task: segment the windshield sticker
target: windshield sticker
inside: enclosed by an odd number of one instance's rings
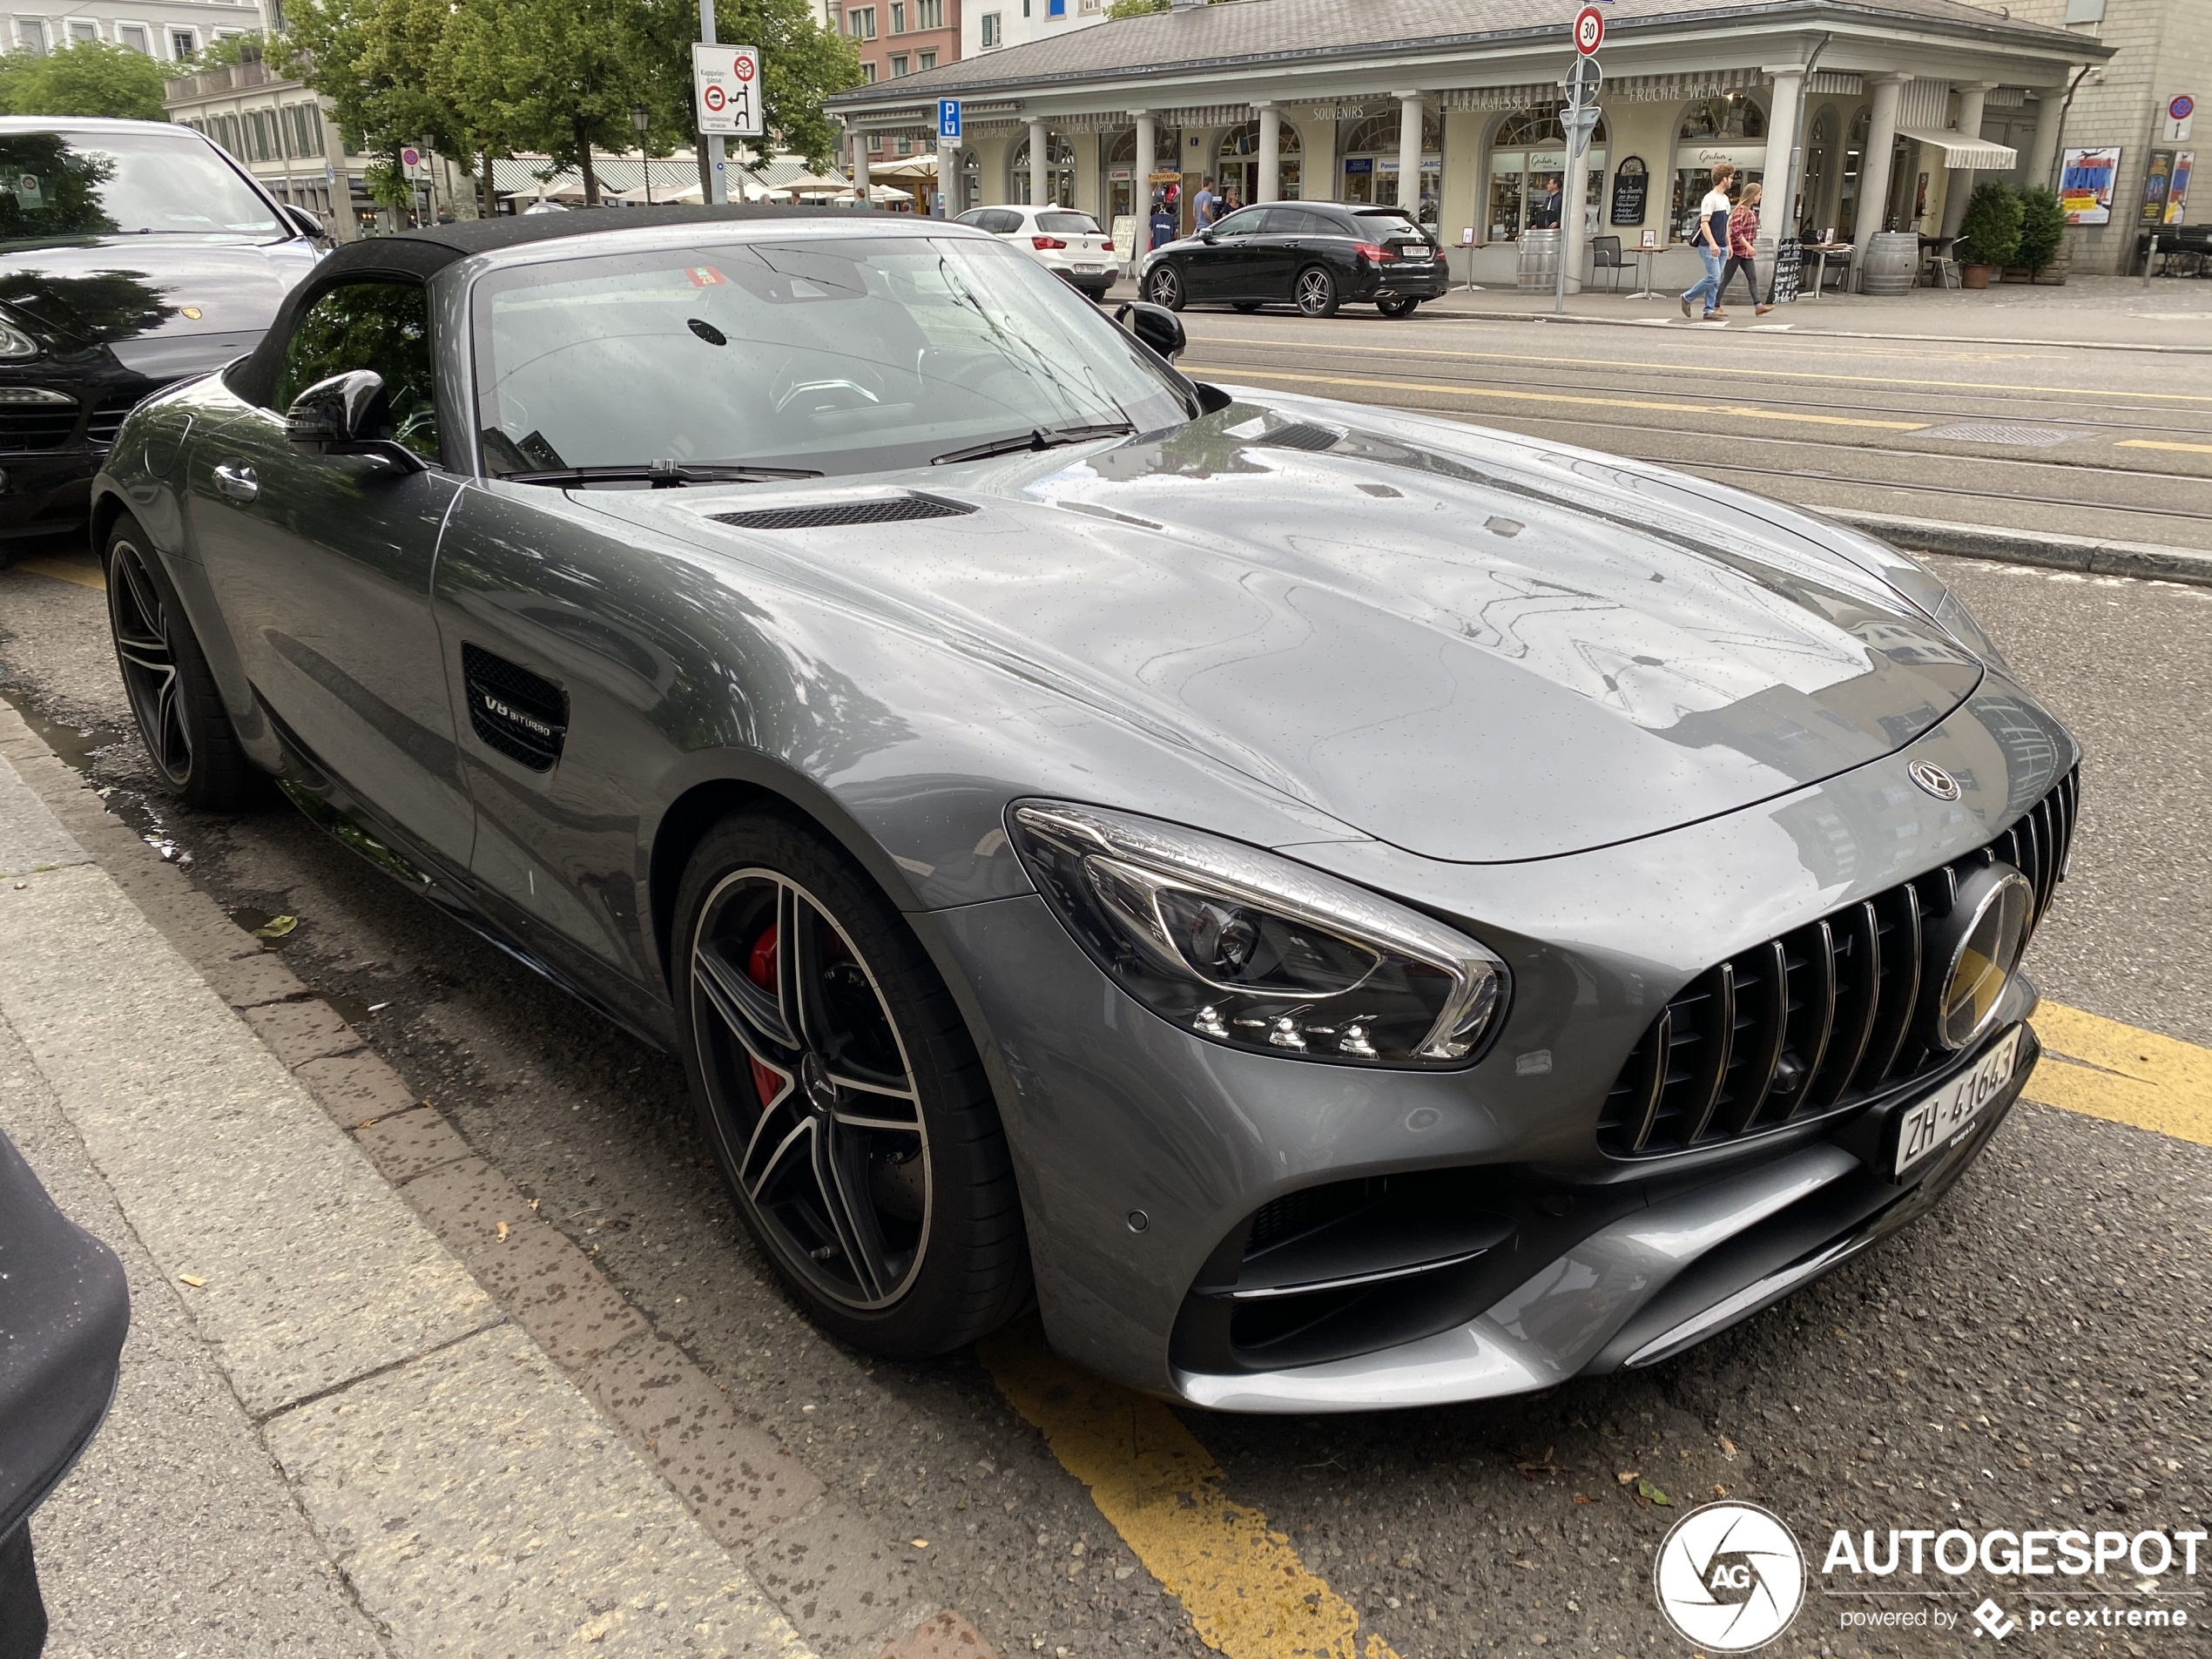
[[[726,285],[727,280],[717,268],[711,266],[686,267],[685,273],[692,286],[702,288]]]

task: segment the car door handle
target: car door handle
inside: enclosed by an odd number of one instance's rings
[[[215,464],[212,470],[217,489],[223,496],[239,502],[252,502],[258,496],[259,482],[255,469],[243,462],[229,461]]]

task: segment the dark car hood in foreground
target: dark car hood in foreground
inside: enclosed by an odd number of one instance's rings
[[[172,378],[215,367],[247,350],[266,331],[287,293],[313,267],[316,256],[308,243],[296,239],[266,245],[149,235],[110,237],[42,245],[0,245],[0,302],[57,350],[105,344],[129,368],[154,379]]]
[[[882,481],[721,491],[590,492],[579,501],[753,559],[779,555],[899,623],[1163,732],[1375,837],[1437,860],[1490,862],[1554,856],[1642,836],[1777,796],[1894,752],[1943,719],[1979,683],[1980,665],[1921,614],[1849,562],[1686,481],[1477,429],[1447,430],[1298,401],[1353,430],[1326,453],[1301,448],[1291,414],[1243,402],[1168,436],[900,475],[900,482],[977,508],[970,516],[779,533],[727,529],[705,516],[744,505],[897,493]]]

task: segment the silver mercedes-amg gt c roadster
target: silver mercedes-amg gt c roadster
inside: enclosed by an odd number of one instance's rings
[[[1439,419],[1189,381],[1173,315],[1140,306],[1115,319],[981,231],[864,213],[652,208],[450,226],[341,247],[299,285],[258,350],[138,408],[94,491],[119,666],[154,761],[185,802],[220,810],[272,773],[294,802],[391,873],[687,1065],[707,1136],[765,1252],[819,1324],[861,1348],[914,1357],[962,1345],[1034,1302],[1059,1350],[1127,1384],[1207,1407],[1305,1413],[1468,1400],[1661,1361],[1781,1298],[1928,1211],[1982,1151],[2038,1058],[2021,954],[2067,867],[2079,753],[1941,582],[1893,550],[1817,516],[1655,467]]]

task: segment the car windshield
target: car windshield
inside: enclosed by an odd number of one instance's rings
[[[473,315],[485,470],[504,475],[599,468],[754,466],[847,474],[926,464],[941,456],[1035,435],[1122,423],[1143,433],[1178,425],[1193,413],[1186,385],[1028,254],[981,237],[852,237],[684,247],[569,260],[491,273],[476,287]]]
[[[44,240],[113,234],[187,235],[272,239],[283,233],[270,207],[215,152],[195,136],[171,136],[158,131],[144,132],[18,132],[0,136],[0,241]]]
[[[1075,212],[1040,212],[1036,221],[1039,231],[1051,234],[1101,234],[1100,226],[1089,215]]]

